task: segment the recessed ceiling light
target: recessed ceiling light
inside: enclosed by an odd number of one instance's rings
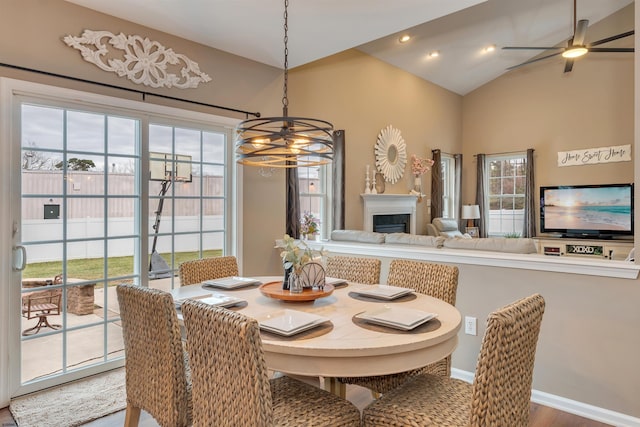
[[[431,58],[439,57],[440,53],[439,51],[435,50],[436,51],[429,52],[428,57]]]
[[[411,38],[411,36],[405,34],[400,37],[399,40],[400,43],[404,43],[410,40]]]
[[[494,44],[492,44],[487,46],[482,50],[486,53],[489,53],[495,51],[496,49],[496,45]]]

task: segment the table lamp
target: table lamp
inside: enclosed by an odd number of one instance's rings
[[[467,219],[467,227],[473,227],[474,225],[473,220],[481,218],[480,217],[479,205],[463,205],[462,212],[462,219]]]

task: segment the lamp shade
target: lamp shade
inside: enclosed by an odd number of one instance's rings
[[[478,205],[464,205],[462,208],[462,219],[476,219],[480,218],[480,214],[479,207]]]

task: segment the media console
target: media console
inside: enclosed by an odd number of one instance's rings
[[[534,240],[536,242],[538,253],[551,256],[573,256],[587,258],[589,257],[603,259],[624,260],[634,246],[633,240],[607,240],[595,239],[591,240],[583,239],[556,238],[548,237],[535,237]]]

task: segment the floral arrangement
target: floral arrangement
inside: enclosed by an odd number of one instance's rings
[[[313,213],[305,211],[302,216],[300,224],[301,224],[301,228],[300,232],[304,235],[310,235],[314,234],[318,232],[319,228],[320,221],[314,217]]]
[[[293,268],[293,270],[298,274],[302,266],[308,262],[312,261],[316,257],[324,256],[324,250],[313,250],[303,241],[297,240],[285,233],[283,240],[279,241],[276,247],[283,249],[280,254],[283,261],[283,265],[285,269]]]
[[[429,171],[431,166],[433,166],[434,162],[433,160],[424,158],[420,158],[413,154],[411,156],[411,166],[412,172],[415,177],[418,177]]]

